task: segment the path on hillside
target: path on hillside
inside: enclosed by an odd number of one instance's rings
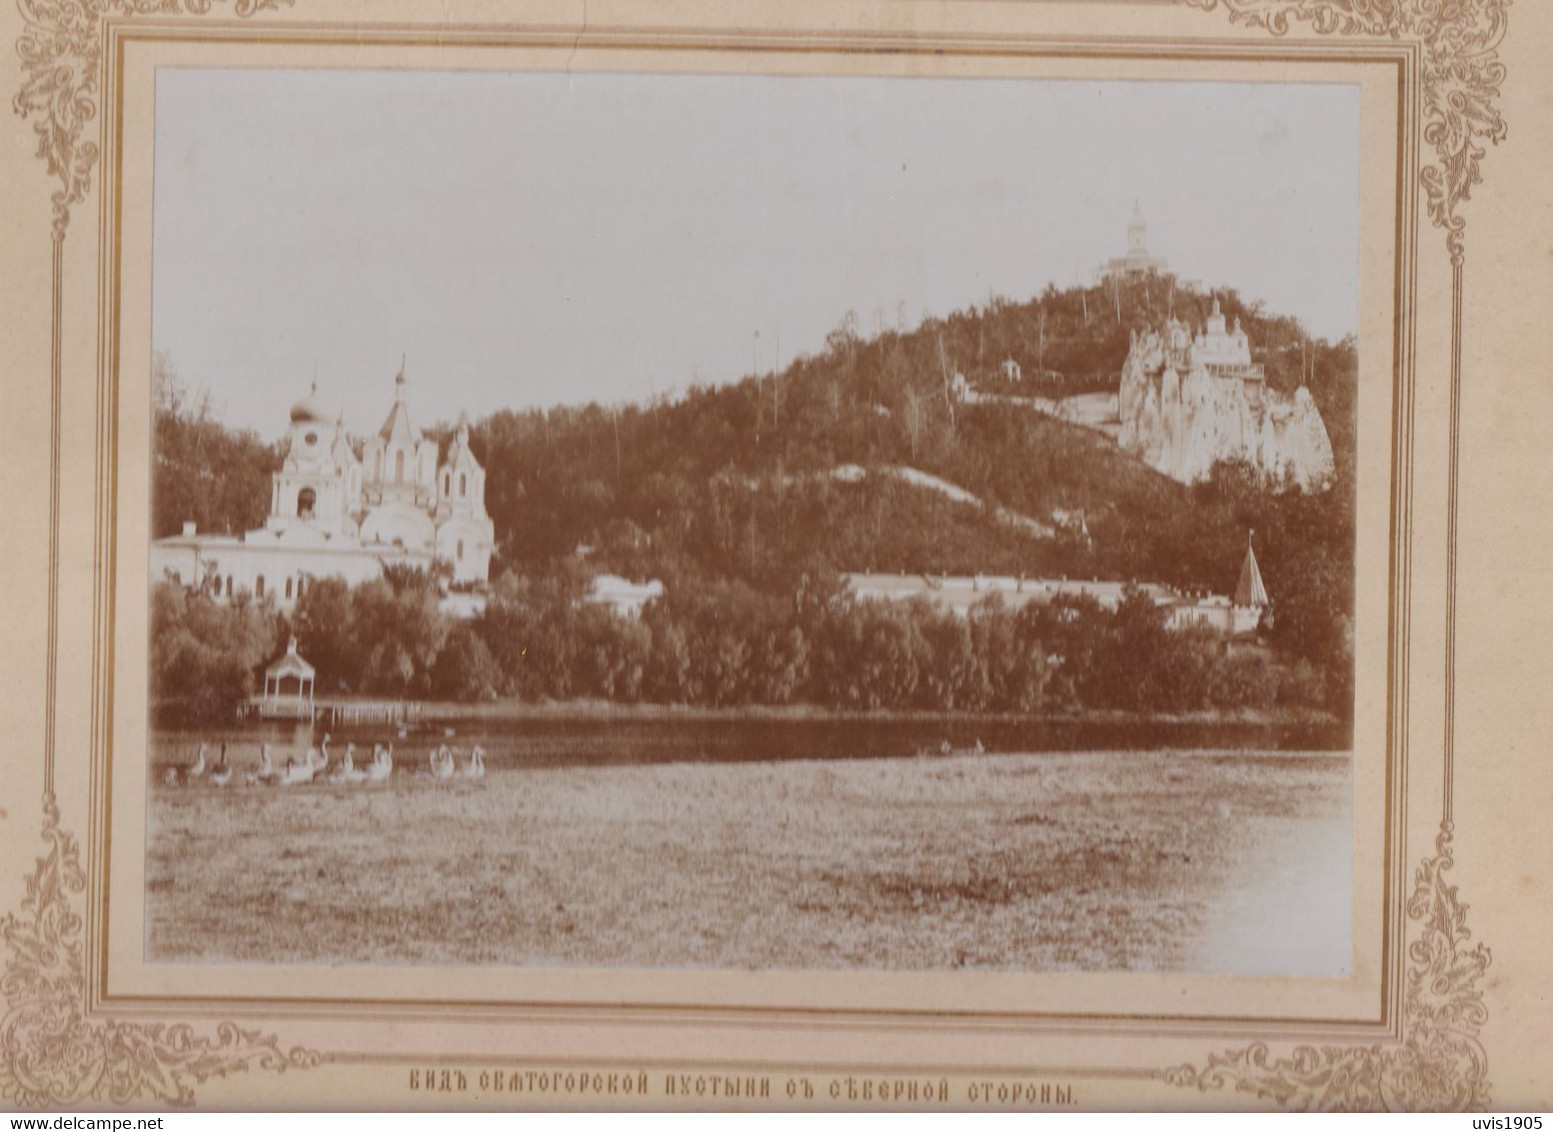
[[[987,506],[999,521],[1023,529],[1039,538],[1048,539],[1056,537],[1057,529],[1051,525],[1003,507],[986,504],[981,498],[963,487],[937,476],[909,466],[890,465],[879,469],[882,473],[902,480],[915,486],[936,492],[957,503],[976,506]],[[868,476],[865,468],[855,464],[845,464],[831,470],[831,478],[850,483],[859,482]]]

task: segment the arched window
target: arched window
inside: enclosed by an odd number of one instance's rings
[[[255,596],[262,599],[265,594],[265,580],[263,575],[258,575],[256,579],[255,592]]]
[[[305,518],[312,518],[316,505],[316,491],[310,487],[305,487],[298,493],[297,510],[298,517]]]
[[[459,479],[459,495],[462,499],[466,494],[467,488],[467,478],[466,474],[461,472]]]
[[[404,453],[402,450],[396,453],[395,466],[395,483],[402,483],[404,478]]]

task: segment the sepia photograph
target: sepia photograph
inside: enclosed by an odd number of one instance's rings
[[[1355,759],[1355,688],[1356,613],[1361,135],[1359,87],[1335,83],[162,67],[155,77],[145,961],[160,964],[1353,975]]]

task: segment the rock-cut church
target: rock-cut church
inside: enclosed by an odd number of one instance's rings
[[[1135,332],[1121,376],[1118,398],[1121,446],[1166,476],[1189,483],[1205,479],[1218,460],[1241,460],[1274,479],[1317,490],[1330,486],[1334,473],[1334,455],[1322,417],[1308,389],[1302,385],[1290,397],[1268,388],[1262,365],[1253,363],[1248,338],[1238,321],[1230,330],[1216,298],[1210,318],[1194,335],[1186,325],[1172,317],[1160,331]]]
[[[439,561],[450,569],[452,582],[462,588],[487,582],[496,533],[485,506],[485,472],[470,450],[468,423],[462,419],[445,455],[412,424],[407,403],[407,378],[402,368],[395,380],[394,402],[381,429],[356,446],[346,433],[342,414],[331,422],[313,393],[291,406],[285,456],[280,470],[273,474],[269,515],[263,528],[235,536],[203,535],[187,522],[181,535],[155,540],[151,549],[151,578],[202,587],[225,600],[244,590],[257,598],[271,597],[281,609],[293,606],[311,580],[336,576],[353,585],[381,576],[385,565],[398,563],[430,571]]]

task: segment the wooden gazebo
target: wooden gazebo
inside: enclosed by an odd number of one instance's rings
[[[263,694],[260,700],[260,714],[268,716],[293,716],[297,718],[311,718],[314,705],[315,667],[299,655],[297,639],[292,636],[285,654],[266,669]]]

